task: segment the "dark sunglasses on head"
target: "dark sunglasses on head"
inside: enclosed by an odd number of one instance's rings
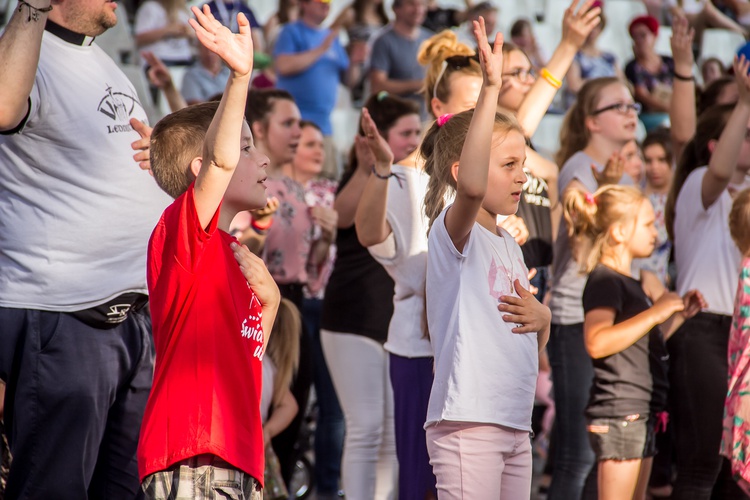
[[[455,69],[465,68],[471,65],[472,61],[479,63],[478,55],[475,54],[470,56],[458,55],[449,57],[444,60],[440,71],[433,88],[433,96],[437,96],[437,88],[449,65],[450,66]]]

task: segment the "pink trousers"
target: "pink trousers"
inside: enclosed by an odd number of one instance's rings
[[[461,499],[476,500],[521,500],[530,498],[532,471],[532,456],[529,432],[516,430],[496,425],[466,422],[442,421],[427,428],[426,432],[427,444],[431,464],[437,480],[438,499],[443,500]]]

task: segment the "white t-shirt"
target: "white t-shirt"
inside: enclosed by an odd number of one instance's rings
[[[135,162],[130,144],[140,137],[129,124],[130,117],[146,122],[147,118],[132,84],[112,60],[96,45],[82,46],[67,42],[46,31],[43,36],[38,70],[30,97],[31,107],[25,126],[18,134],[0,136],[0,297],[0,306],[59,311],[77,311],[101,304],[125,292],[147,292],[145,278],[147,245],[152,231],[165,207],[172,201]]]
[[[728,219],[733,200],[726,189],[714,204],[705,209],[701,200],[702,181],[709,167],[700,167],[691,172],[682,186],[675,205],[674,236],[675,261],[677,268],[676,290],[681,295],[692,289],[697,289],[702,293],[708,304],[707,311],[732,316],[741,259],[741,255],[730,235]]]
[[[707,0],[683,0],[680,2],[677,0],[669,0],[668,4],[670,7],[679,6],[680,3],[683,10],[686,14],[696,14],[700,13],[703,9]]]
[[[397,165],[393,165],[392,172],[403,177],[401,184],[395,179],[389,179],[386,217],[393,231],[384,242],[369,248],[370,253],[386,270],[395,282],[394,303],[394,310],[389,326],[388,339],[384,346],[387,351],[402,357],[429,357],[433,355],[430,341],[423,335],[424,307],[424,294],[427,260],[427,236],[428,220],[424,214],[423,203],[427,188],[429,177],[423,170]]]
[[[510,329],[516,325],[506,323],[497,307],[501,296],[515,294],[510,283],[517,279],[528,289],[527,271],[520,248],[506,231],[499,228],[502,238],[475,223],[462,252],[455,248],[445,226],[446,208],[435,221],[430,232],[427,275],[427,312],[430,337],[435,355],[435,375],[430,397],[425,427],[443,420],[498,424],[520,430],[531,430],[531,418],[538,367],[538,351],[537,334],[514,334]]]
[[[182,37],[174,37],[160,40],[151,44],[142,47],[138,50],[145,51],[151,51],[159,58],[164,61],[185,61],[190,60],[193,56],[192,49],[188,38]],[[133,32],[137,35],[150,31],[166,27],[169,23],[167,12],[157,1],[146,1],[137,9]],[[187,24],[190,17],[189,11],[184,10],[180,10],[177,17],[177,21],[181,23]]]
[[[262,425],[267,422],[273,399],[274,383],[277,370],[276,366],[269,356],[264,356],[262,362],[262,387],[260,405],[260,412]]]

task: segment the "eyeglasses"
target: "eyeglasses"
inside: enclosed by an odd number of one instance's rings
[[[510,72],[501,74],[504,77],[512,77],[520,81],[526,81],[532,78],[532,79],[536,78],[536,74],[532,68],[518,68]]]
[[[437,88],[449,65],[450,66],[455,69],[459,69],[469,67],[472,61],[479,63],[478,55],[464,56],[460,55],[448,57],[443,61],[442,66],[434,85],[433,90],[433,97],[437,97]]]
[[[636,115],[640,114],[643,106],[639,103],[629,103],[621,102],[610,105],[604,107],[594,111],[591,114],[591,116],[595,116],[608,111],[613,110],[622,115],[627,115],[630,110],[634,111]]]

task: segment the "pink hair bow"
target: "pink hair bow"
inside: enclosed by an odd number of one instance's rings
[[[439,127],[441,127],[450,120],[450,118],[454,115],[450,113],[446,113],[448,114],[444,114],[437,118],[437,123]]]
[[[592,193],[586,193],[585,197],[585,201],[589,204],[595,205],[596,204],[596,200],[594,194]]]

